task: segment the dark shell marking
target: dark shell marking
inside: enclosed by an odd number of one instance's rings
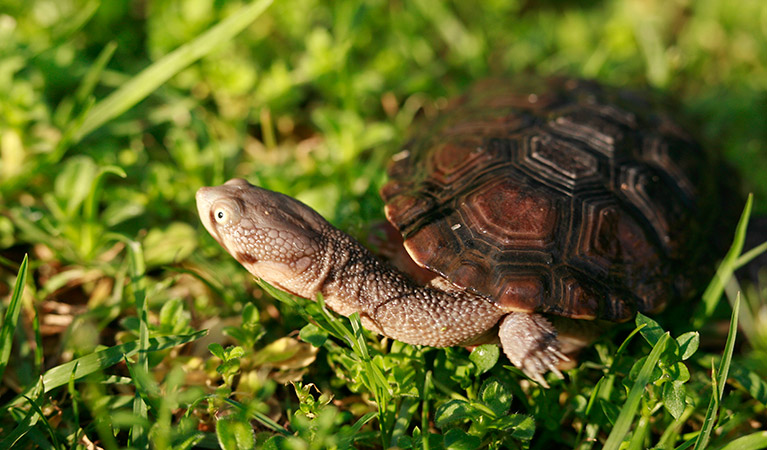
[[[456,284],[493,299],[506,310],[547,313],[581,319],[628,320],[636,311],[651,312],[660,309],[676,292],[684,255],[691,244],[688,230],[696,208],[697,182],[702,173],[705,158],[699,146],[651,104],[627,92],[609,89],[591,82],[555,79],[512,86],[508,82],[490,81],[478,85],[451,104],[432,126],[422,127],[389,168],[390,180],[382,190],[387,216],[404,237],[407,250],[416,262],[438,273]]]

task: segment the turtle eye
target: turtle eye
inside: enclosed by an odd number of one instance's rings
[[[213,204],[211,208],[211,220],[215,221],[219,225],[224,225],[228,223],[238,222],[240,215],[239,209],[235,203],[228,199],[224,199]]]

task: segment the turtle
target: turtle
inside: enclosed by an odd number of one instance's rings
[[[545,376],[549,371],[562,378],[561,368],[577,350],[589,344],[608,324],[629,321],[637,311],[648,314],[660,311],[666,304],[689,295],[705,234],[700,219],[709,167],[704,149],[655,102],[640,92],[606,86],[594,81],[566,78],[480,81],[431,119],[416,124],[406,145],[392,157],[386,183],[381,189],[386,218],[401,236],[408,256],[431,275],[423,284],[380,258],[300,201],[235,178],[220,186],[200,188],[195,197],[200,218],[207,231],[252,274],[289,293],[314,300],[321,293],[328,308],[344,316],[359,313],[363,327],[408,344],[443,347],[499,343],[511,363],[542,386],[548,386]]]

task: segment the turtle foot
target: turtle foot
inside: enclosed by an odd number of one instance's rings
[[[557,330],[547,319],[540,315],[527,313],[511,312],[500,323],[499,336],[504,352],[512,363],[521,370],[530,378],[545,387],[549,387],[544,377],[545,373],[550,371],[562,378],[564,378],[558,367],[560,363],[569,361],[568,357],[562,353],[560,343],[557,337]]]

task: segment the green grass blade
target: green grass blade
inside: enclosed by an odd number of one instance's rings
[[[43,376],[43,382],[46,393],[56,388],[67,384],[74,371],[74,378],[79,379],[89,374],[101,371],[118,363],[125,357],[130,357],[139,352],[139,342],[135,341],[107,348],[57,366],[48,370]],[[199,339],[207,334],[207,330],[202,330],[191,334],[159,337],[150,339],[147,351],[158,351],[181,345]],[[9,403],[6,407],[16,403],[21,396]],[[21,393],[28,396],[32,389]]]
[[[631,425],[639,404],[646,385],[649,381],[653,370],[656,366],[661,354],[665,348],[667,340],[670,338],[669,333],[665,333],[657,342],[648,356],[639,373],[635,382],[629,392],[628,397],[621,410],[614,426],[604,446],[604,450],[618,450]]]
[[[75,377],[74,377],[77,367],[74,366],[70,378],[67,384],[67,390],[72,402],[72,420],[74,427],[72,428],[77,429],[75,441],[78,441],[83,432],[80,421],[80,394],[75,385]]]
[[[117,48],[116,42],[112,41],[105,45],[94,62],[83,77],[75,93],[75,101],[82,102],[91,96],[107,64],[112,58]]]
[[[749,435],[743,436],[732,441],[725,445],[721,450],[755,450],[767,448],[767,431],[761,431]]]
[[[22,300],[22,296],[26,281],[28,270],[28,255],[25,255],[18,272],[16,280],[8,308],[6,312],[2,327],[0,331],[0,380],[2,380],[4,372],[9,361],[13,343],[13,336],[15,332],[20,312]]]
[[[641,450],[646,447],[645,445],[645,441],[649,431],[650,423],[650,418],[644,415],[641,415],[638,421],[628,446],[627,450]]]
[[[747,227],[751,213],[753,204],[753,195],[749,195],[742,214],[737,225],[734,240],[729,250],[720,264],[716,273],[704,292],[702,296],[702,309],[697,310],[694,322],[693,329],[700,329],[707,318],[711,316],[717,305],[722,295],[726,283],[730,278],[737,267],[738,261],[744,246]]]
[[[695,437],[689,439],[682,444],[675,448],[674,450],[685,450],[693,445],[696,439]]]
[[[31,408],[21,422],[0,441],[0,448],[7,449],[11,448],[26,434],[30,431],[33,426],[33,417],[37,417],[37,412]]]
[[[90,256],[97,247],[98,233],[100,228],[97,226],[96,213],[101,190],[102,180],[106,174],[113,174],[125,179],[127,175],[123,169],[117,166],[107,166],[101,168],[91,183],[89,192],[83,204],[83,220],[84,218],[83,232],[81,238],[81,248],[82,254]]]
[[[142,247],[138,242],[130,241],[127,244],[130,264],[129,273],[134,297],[134,301],[139,320],[139,329],[137,370],[143,374],[149,373],[147,349],[149,345],[148,314],[146,296],[145,264]],[[137,386],[133,404],[133,414],[140,419],[132,427],[130,435],[132,446],[138,448],[149,448],[149,440],[148,431],[143,424],[148,423],[148,407],[141,395],[141,386]]]
[[[622,353],[635,335],[643,330],[647,326],[646,322],[637,326],[624,340],[616,351],[614,357],[615,361]],[[612,372],[612,366],[611,369]]]
[[[99,102],[91,109],[75,137],[74,142],[78,141],[107,122],[123,113],[145,98],[174,75],[209,53],[217,47],[230,40],[248,26],[266,10],[273,0],[259,0],[243,7],[192,41],[176,49],[145,69],[103,100]]]
[[[156,382],[150,376],[148,371],[143,370],[139,364],[133,364],[125,358],[125,362],[131,376],[130,380],[136,392],[134,397],[133,412],[134,416],[141,419],[136,422],[149,423],[147,404],[155,411],[160,411],[162,407],[160,403],[162,395]],[[137,410],[135,398],[140,398],[142,407]],[[134,446],[137,445],[134,439]]]
[[[379,425],[382,431],[381,440],[382,444],[385,448],[390,442],[389,435],[393,429],[387,414],[389,401],[392,395],[391,389],[382,370],[371,357],[363,333],[363,328],[361,324],[359,313],[355,313],[348,317],[348,322],[351,326],[351,330],[346,325],[336,314],[330,312],[325,306],[322,296],[318,295],[316,301],[317,316],[312,315],[301,306],[296,297],[279,290],[262,280],[258,280],[259,285],[270,295],[279,301],[296,306],[307,319],[316,322],[319,327],[347,343],[364,367],[362,380],[369,392],[373,394],[378,410]]]
[[[109,43],[104,47],[99,55],[83,77],[78,88],[73,96],[66,97],[59,103],[54,113],[54,123],[62,128],[66,128],[65,134],[72,136],[77,130],[83,121],[72,121],[72,113],[77,105],[83,106],[87,106],[92,103],[89,99],[101,76],[107,64],[111,59],[118,46],[114,41]],[[71,139],[62,139],[56,147],[55,151],[51,152],[47,158],[48,163],[56,163],[60,161],[68,148]],[[83,109],[77,114],[87,113],[87,109]]]
[[[66,21],[62,21],[55,26],[52,31],[52,36],[54,41],[62,41],[66,39],[70,39],[73,34],[84,27],[92,18],[96,14],[102,1],[96,0],[83,2],[78,5],[77,13]]]
[[[39,312],[35,310],[32,324],[35,337],[34,361],[34,365],[36,373],[42,373],[44,360],[44,356],[42,336],[40,328]]]
[[[694,407],[688,405],[682,414],[671,423],[663,432],[656,446],[657,448],[672,449],[675,442],[677,442],[680,436],[680,431],[695,411]],[[689,445],[693,445],[691,441]]]
[[[36,401],[26,396],[22,396],[28,401],[32,412],[33,411],[42,419],[42,423],[44,427],[50,436],[53,443],[54,448],[61,448],[57,438],[56,433],[50,423],[47,419],[44,413]]]
[[[251,410],[247,408],[242,404],[232,399],[225,399],[224,401],[228,404],[247,414],[254,419],[273,431],[277,432],[285,436],[289,436],[292,434],[282,426],[261,412]]]
[[[767,407],[767,381],[756,371],[750,369],[741,364],[733,363],[730,371],[730,375],[742,388],[746,392],[752,397]]]
[[[427,371],[424,378],[423,389],[421,396],[422,400],[421,421],[421,428],[424,432],[424,438],[422,442],[422,448],[425,450],[429,449],[428,430],[430,429],[429,416],[429,405],[431,401],[431,371]]]
[[[18,421],[17,425],[13,430],[6,434],[0,442],[0,449],[9,449],[13,447],[18,440],[31,431],[32,431],[41,416],[35,409],[30,408],[25,415],[22,420]],[[20,400],[25,399],[29,400],[30,397],[39,398],[43,390],[42,383],[38,381],[33,387],[29,389],[24,397],[19,397]],[[10,413],[11,407],[5,407],[4,410],[8,413]]]
[[[740,302],[740,295],[738,295],[734,304],[727,338],[723,355],[718,368],[715,373],[713,381],[713,390],[711,398],[701,430],[696,440],[694,450],[701,450],[706,447],[710,439],[710,435],[713,430],[720,400],[721,400],[728,375],[737,334],[737,330]]]
[[[735,265],[736,270],[742,267],[750,262],[755,258],[759,256],[763,253],[767,252],[767,240],[761,244],[744,253],[736,260]]]

